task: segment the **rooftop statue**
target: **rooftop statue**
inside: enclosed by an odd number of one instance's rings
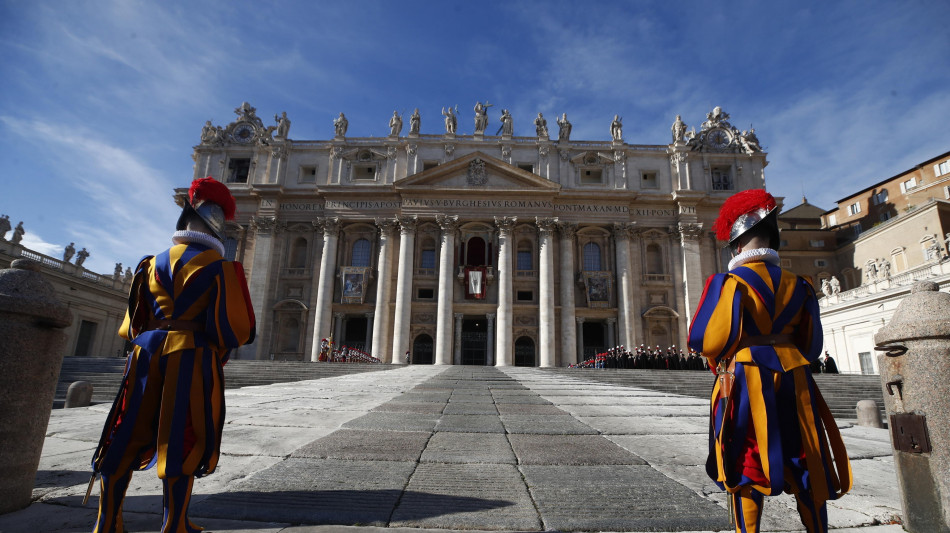
[[[446,134],[450,134],[455,135],[457,128],[457,118],[454,111],[451,105],[447,110],[443,106],[442,113],[445,117],[445,124]]]
[[[673,142],[680,142],[685,140],[687,126],[682,120],[680,115],[676,115],[676,119],[671,128],[673,138]]]
[[[335,132],[335,136],[340,138],[345,137],[348,127],[348,121],[342,111],[337,118],[333,121]]]
[[[275,114],[275,120],[277,124],[276,131],[276,137],[282,139],[286,139],[288,136],[291,122],[288,118],[285,111],[279,116]]]
[[[563,113],[561,118],[557,119],[557,123],[559,127],[559,132],[558,139],[560,140],[569,141],[572,128],[572,124],[568,120],[565,113]]]
[[[475,135],[484,134],[488,124],[487,108],[494,106],[486,101],[486,103],[477,102],[474,108],[475,114]]]
[[[610,126],[610,131],[613,142],[623,142],[622,129],[622,118],[617,115],[616,114]]]
[[[410,126],[409,135],[417,135],[420,133],[421,119],[418,108],[416,108],[410,118]]]
[[[390,136],[395,137],[399,136],[403,127],[403,121],[401,117],[398,113],[399,112],[394,110],[393,115],[389,122],[390,130]]]
[[[547,126],[547,121],[543,117],[542,113],[539,112],[537,117],[534,122],[536,129],[536,133],[539,138],[547,139],[549,138],[549,134]]]

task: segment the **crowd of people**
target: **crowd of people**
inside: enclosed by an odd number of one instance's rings
[[[608,368],[641,369],[685,370],[708,370],[706,359],[692,350],[685,352],[674,345],[668,347],[664,350],[658,345],[653,348],[642,344],[632,351],[621,345],[600,353],[594,357],[577,364],[570,365],[571,368]]]
[[[321,340],[321,350],[318,360],[321,362],[363,363],[381,363],[379,359],[364,351],[344,345],[338,346],[331,340],[325,338]]]

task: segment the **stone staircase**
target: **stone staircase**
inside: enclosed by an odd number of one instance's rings
[[[229,389],[251,386],[319,379],[355,373],[383,371],[399,367],[396,365],[345,363],[323,363],[280,361],[254,361],[232,360],[225,367],[225,388]],[[111,403],[117,394],[126,363],[126,358],[104,358],[66,357],[63,362],[54,400],[53,408],[61,408],[65,401],[68,386],[75,381],[88,381],[94,386],[93,403]]]
[[[550,368],[545,370],[583,379],[616,385],[636,387],[708,399],[710,397],[714,378],[710,372],[702,371],[603,369]],[[882,386],[878,375],[828,374],[815,375],[815,380],[835,419],[853,420],[857,418],[855,409],[858,401],[866,399],[875,400],[883,419],[886,423]]]

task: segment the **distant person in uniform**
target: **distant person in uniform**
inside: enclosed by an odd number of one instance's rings
[[[824,373],[834,374],[838,374],[839,372],[835,361],[830,354],[826,350],[825,354],[824,365]]]

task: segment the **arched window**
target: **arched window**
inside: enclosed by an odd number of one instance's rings
[[[486,264],[485,258],[486,256],[486,245],[485,240],[479,237],[471,237],[466,244],[465,257],[465,264],[469,266],[481,266]]]
[[[664,274],[662,252],[659,244],[651,243],[646,248],[646,252],[647,274]]]
[[[307,263],[307,242],[305,238],[299,237],[294,242],[291,248],[289,267],[292,268],[305,268]]]
[[[353,245],[352,251],[351,266],[364,267],[370,267],[370,259],[371,243],[366,239],[358,239]]]
[[[583,252],[583,259],[584,271],[602,271],[601,256],[601,251],[600,246],[596,243],[591,242],[584,245]]]

